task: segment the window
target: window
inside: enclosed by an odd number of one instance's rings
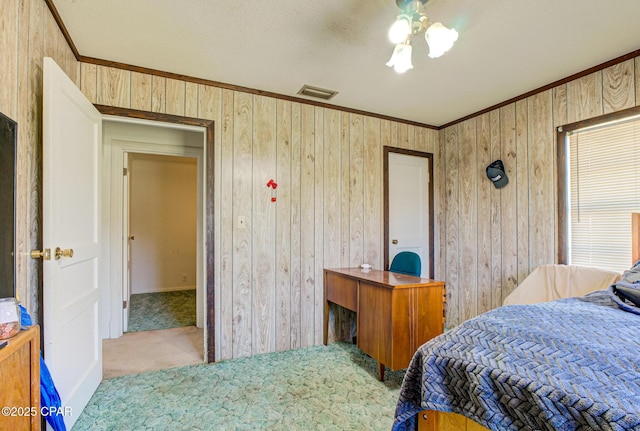
[[[631,266],[631,212],[640,212],[640,115],[623,119],[575,129],[565,133],[566,159],[566,177],[567,201],[565,205],[567,225],[567,263],[571,264],[591,266],[622,272]]]

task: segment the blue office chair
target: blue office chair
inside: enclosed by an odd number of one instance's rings
[[[416,276],[420,277],[421,273],[421,260],[418,254],[408,251],[404,251],[397,254],[394,258],[390,266],[389,271],[392,272],[399,273]]]

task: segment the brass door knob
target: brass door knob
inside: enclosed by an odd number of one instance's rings
[[[69,258],[73,257],[74,251],[73,253],[73,249],[64,249],[64,250],[59,247],[56,247],[55,252],[55,259],[58,260],[62,257],[69,257]]]
[[[50,249],[45,249],[43,250],[31,250],[30,254],[31,258],[36,259],[50,260],[51,256],[51,254]]]
[[[392,242],[392,244],[397,244],[398,242],[398,240],[397,239],[393,239]]]

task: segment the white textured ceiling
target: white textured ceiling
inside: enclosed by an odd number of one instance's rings
[[[284,0],[259,1],[173,0],[52,0],[81,56],[103,59],[292,96],[305,84],[340,91],[330,104],[439,126],[628,53],[640,48],[640,0],[430,0],[425,7],[430,18],[457,29],[460,37],[453,49],[438,59],[429,59],[425,40],[414,40],[413,69],[400,76],[384,65],[394,48],[385,34],[399,12],[395,0],[328,0],[316,1]]]

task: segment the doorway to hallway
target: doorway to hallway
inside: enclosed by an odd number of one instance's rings
[[[104,123],[104,171],[110,173],[103,206],[109,208],[108,227],[109,284],[108,297],[110,324],[105,330],[104,342],[105,376],[112,372],[123,373],[149,365],[158,368],[191,364],[194,359],[187,359],[185,363],[175,362],[180,355],[166,350],[183,344],[181,351],[195,353],[200,363],[205,360],[207,335],[205,331],[207,308],[204,245],[205,220],[203,195],[205,171],[203,150],[205,139],[203,128],[169,125],[156,122],[114,118],[109,117]],[[154,333],[170,331],[161,336]]]

